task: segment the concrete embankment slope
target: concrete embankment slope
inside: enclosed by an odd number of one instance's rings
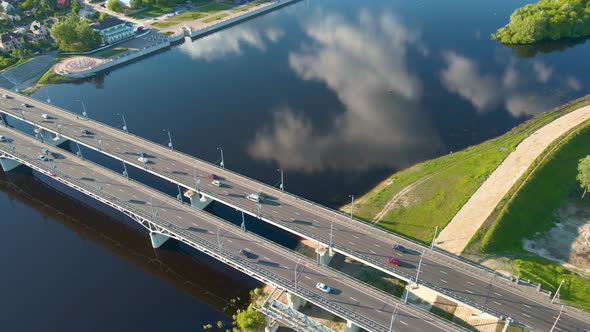
[[[454,254],[460,254],[465,248],[470,240],[502,199],[531,165],[549,145],[561,136],[577,126],[590,119],[590,106],[585,106],[561,117],[546,125],[524,140],[515,149],[490,176],[459,211],[437,238],[437,246]]]

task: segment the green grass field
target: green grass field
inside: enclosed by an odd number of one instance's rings
[[[381,211],[390,199],[409,185],[416,184],[415,188],[409,192],[403,206],[389,211],[378,225],[384,228],[428,244],[433,238],[435,226],[443,228],[483,182],[518,144],[536,130],[560,116],[580,107],[590,104],[590,95],[571,102],[551,111],[540,114],[501,136],[463,150],[421,163],[392,175],[355,202],[355,215],[365,221],[372,222],[376,214]],[[342,211],[349,211],[350,206],[343,206]]]
[[[207,23],[213,22],[217,20],[219,20],[227,16],[229,16],[229,14],[225,13],[221,13],[223,14],[216,15],[203,20],[202,22]]]
[[[55,84],[71,82],[73,81],[73,79],[62,76],[58,74],[54,71],[53,67],[52,67],[48,70],[38,79],[37,84]]]
[[[124,52],[128,51],[128,48],[120,47],[115,47],[117,48],[110,49],[103,52],[99,54],[98,55],[104,58],[110,57]]]
[[[590,126],[586,125],[562,141],[540,164],[516,193],[506,195],[513,198],[505,204],[497,219],[483,237],[480,248],[481,252],[506,253],[523,252],[522,239],[531,238],[538,232],[543,233],[552,228],[556,220],[554,213],[565,201],[571,195],[581,195],[582,191],[576,180],[578,160],[590,154]]]
[[[550,290],[554,293],[557,289],[562,279],[566,279],[560,291],[560,298],[565,301],[587,310],[590,310],[590,280],[582,277],[575,273],[555,263],[539,257],[518,258],[513,261],[516,272],[520,275],[522,279],[529,279],[535,283],[541,283],[544,289]]]
[[[233,6],[217,3],[212,3],[207,5],[206,5],[195,8],[196,10],[200,12],[205,13],[208,15],[214,14],[219,12],[222,11],[231,9]]]

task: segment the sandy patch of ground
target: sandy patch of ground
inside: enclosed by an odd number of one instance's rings
[[[557,211],[556,218],[560,221],[553,228],[537,239],[527,240],[524,241],[524,249],[548,259],[558,261],[566,267],[590,273],[590,207],[569,201],[561,209]]]
[[[534,161],[554,141],[578,125],[590,119],[590,106],[582,107],[559,118],[546,125],[522,141],[516,148],[486,180],[476,192],[460,210],[438,236],[437,242],[441,243],[439,247],[452,253],[459,254],[464,250],[470,240],[501,200]]]

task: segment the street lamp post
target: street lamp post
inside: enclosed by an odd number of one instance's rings
[[[432,250],[434,246],[438,231],[438,226],[435,226],[435,231],[434,236],[431,243],[430,249]]]
[[[349,196],[351,199],[350,217],[352,219],[353,219],[353,215],[354,203],[354,195],[349,195]]]
[[[126,120],[124,114],[120,113],[117,113],[117,115],[121,115],[123,123],[123,125],[122,129],[127,133],[128,133],[128,128],[126,122]]]
[[[280,186],[281,192],[284,192],[284,173],[282,169],[277,169],[278,173],[279,171],[281,175],[281,179]]]
[[[128,172],[126,166],[126,164],[123,160],[123,167],[124,169],[123,174],[128,180],[129,178]]]
[[[175,150],[173,149],[173,145],[170,131],[166,129],[163,129],[163,131],[168,133],[168,139],[169,137],[168,145],[171,150]]]
[[[244,232],[246,232],[246,228],[245,219],[244,212],[242,209],[241,212],[242,220],[241,227]]]
[[[425,250],[423,250],[422,254],[419,261],[419,265],[417,270],[416,279],[415,281],[418,286],[418,280],[421,267],[422,260],[425,252]]]
[[[76,141],[77,148],[78,150],[76,154],[82,159],[84,159],[82,153],[79,143]]]
[[[393,332],[393,324],[395,320],[395,318],[397,314],[398,309],[398,305],[397,303],[392,313],[392,315],[390,323],[389,332]]]
[[[558,316],[557,316],[556,320],[553,325],[550,331],[548,332],[553,332],[556,327],[557,324],[559,320],[563,310],[564,306],[565,305],[561,305],[560,311]]]
[[[551,303],[554,303],[555,299],[559,296],[559,293],[560,289],[565,281],[565,279],[562,279],[562,280],[553,298],[552,299]]]
[[[224,169],[225,167],[224,159],[223,148],[221,147],[216,148],[219,150],[220,150],[221,158],[220,166]]]
[[[329,245],[329,253],[330,255],[332,251],[333,241],[333,222],[332,220],[330,227]]]
[[[81,100],[77,99],[76,101],[81,103],[82,105],[83,110],[82,114],[84,118],[88,119],[87,111],[86,110],[85,103]]]

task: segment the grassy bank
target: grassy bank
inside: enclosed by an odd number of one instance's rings
[[[104,58],[110,57],[124,52],[128,51],[128,48],[121,47],[118,47],[110,49],[98,54],[100,56]]]
[[[41,85],[50,84],[56,84],[72,82],[74,80],[73,79],[59,75],[60,74],[55,73],[55,72],[52,66],[51,68],[44,73],[39,79],[36,84],[43,84]]]
[[[526,257],[513,260],[513,262],[516,272],[524,279],[529,279],[535,283],[541,283],[543,288],[551,290],[555,293],[562,279],[566,280],[560,290],[560,299],[573,304],[583,309],[590,310],[590,280],[579,275],[555,263],[539,257]]]
[[[434,235],[435,225],[442,229],[480,186],[483,182],[515,148],[521,141],[543,126],[561,116],[583,106],[590,105],[590,96],[586,96],[547,112],[538,115],[501,136],[467,148],[461,151],[423,162],[392,175],[355,202],[355,215],[366,222],[374,222],[375,216],[379,214],[395,196],[401,193],[402,198],[395,207],[384,214],[379,226],[422,242],[429,243]],[[342,210],[349,211],[350,206],[344,206]]]
[[[561,140],[542,160],[532,171],[523,183],[505,196],[511,198],[499,206],[500,211],[496,220],[491,223],[488,231],[482,230],[480,234],[484,233],[481,243],[480,251],[490,253],[507,253],[524,252],[522,240],[526,238],[533,238],[537,233],[542,234],[552,228],[557,220],[555,213],[564,203],[570,194],[581,195],[582,192],[576,180],[578,160],[589,154],[590,136],[590,125],[584,125]]]

